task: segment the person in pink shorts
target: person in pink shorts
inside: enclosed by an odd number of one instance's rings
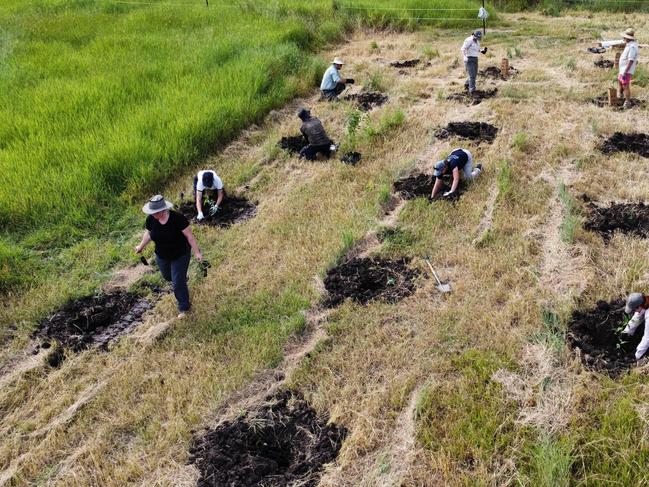
[[[638,46],[635,37],[635,33],[633,29],[629,28],[622,35],[626,45],[619,61],[619,72],[618,76],[619,86],[619,94],[625,98],[623,108],[631,108],[631,100],[630,87],[631,79],[636,70],[638,63]]]

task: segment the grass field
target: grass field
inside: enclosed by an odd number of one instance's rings
[[[305,97],[287,104],[207,158],[192,156],[161,177],[166,195],[188,190],[195,167],[208,165],[260,204],[256,218],[228,229],[196,227],[197,238],[214,269],[203,279],[191,268],[194,311],[186,321],[174,321],[174,298],[166,295],[135,334],[118,342],[109,352],[70,353],[59,369],[42,363],[13,377],[12,371],[30,357],[29,335],[38,320],[68,297],[86,294],[110,279],[115,267],[131,267],[123,252],[136,240],[140,189],[132,178],[110,202],[127,213],[116,232],[103,232],[55,253],[40,252],[42,270],[67,270],[6,299],[1,322],[13,324],[0,334],[0,485],[122,486],[127,485],[195,485],[196,472],[186,464],[194,432],[221,419],[221,408],[249,386],[261,393],[282,373],[319,410],[350,430],[336,463],[326,470],[320,485],[643,485],[646,481],[647,374],[641,369],[616,379],[586,370],[565,343],[565,322],[571,311],[648,286],[647,241],[619,234],[608,243],[580,227],[579,196],[585,192],[601,202],[644,199],[647,184],[633,177],[649,168],[646,159],[630,154],[607,156],[596,150],[602,138],[618,130],[649,132],[644,108],[620,113],[586,101],[609,88],[614,74],[593,68],[594,56],[584,51],[597,36],[612,37],[631,24],[641,33],[649,25],[644,15],[581,15],[552,18],[529,13],[504,17],[502,28],[488,34],[489,54],[480,65],[498,65],[505,56],[521,73],[498,85],[498,96],[473,107],[445,99],[462,88],[463,70],[457,52],[466,31],[431,29],[408,33],[366,30],[321,53],[322,60],[340,54],[349,61],[346,72],[389,95],[388,104],[362,116],[348,103],[322,104],[298,76],[276,88],[288,98],[301,91]],[[324,273],[355,248],[384,257],[410,256],[426,277],[422,256],[428,255],[455,292],[440,297],[431,279],[423,276],[414,295],[394,305],[376,302],[363,307],[349,302],[325,315],[319,307]],[[482,176],[456,204],[413,199],[386,216],[392,181],[412,170],[426,168],[449,150],[464,143],[486,167]],[[364,154],[358,166],[304,162],[277,150],[278,138],[297,133],[296,108],[308,104],[335,138]],[[435,139],[434,130],[453,121],[486,121],[500,128],[494,144]],[[53,232],[41,237],[25,222],[15,230],[29,250],[39,251]],[[388,61],[419,57],[430,63],[403,74],[387,66]],[[314,57],[298,67],[311,84],[323,62]],[[124,18],[163,13],[130,7]],[[387,227],[396,230],[380,244],[372,235]],[[69,3],[54,3],[41,14],[64,12]],[[298,360],[285,362],[296,343],[304,348]],[[4,8],[18,19],[24,7],[17,3]],[[647,101],[646,89],[635,87],[634,96]],[[107,223],[118,221],[119,210],[110,210]],[[74,2],[83,9],[95,4]],[[143,279],[160,284],[151,274]]]

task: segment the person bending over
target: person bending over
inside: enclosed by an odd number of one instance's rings
[[[332,142],[327,135],[319,119],[312,116],[309,110],[303,108],[298,111],[298,117],[303,121],[300,130],[308,144],[300,150],[300,157],[310,160],[315,160],[320,157],[329,158],[332,150]]]
[[[647,324],[647,313],[649,310],[649,296],[636,292],[630,294],[627,299],[625,309],[625,313],[629,314],[633,313],[633,316],[622,332],[622,333],[632,337],[640,325],[644,322],[644,333],[641,341],[636,348],[635,357],[637,361],[641,360],[649,348],[649,327]]]
[[[472,181],[482,172],[482,165],[478,163],[475,169],[473,169],[473,158],[471,153],[465,149],[458,148],[452,151],[450,155],[443,160],[436,163],[433,175],[436,179],[431,194],[431,198],[435,198],[441,190],[443,185],[442,176],[450,173],[452,176],[452,182],[450,190],[444,193],[442,197],[451,198],[457,195],[457,189],[461,178],[460,171],[462,171],[465,179]]]
[[[324,73],[320,88],[322,94],[322,98],[329,101],[336,100],[338,96],[345,89],[347,84],[354,84],[354,79],[350,78],[342,78],[339,73],[344,64],[343,60],[337,57],[333,61],[331,66]]]
[[[217,192],[216,202],[209,207],[209,214],[213,216],[217,212],[224,197],[224,193],[222,180],[219,177],[213,170],[201,170],[194,178],[194,194],[197,213],[197,220],[200,221],[204,219],[203,209],[204,197],[206,192]]]

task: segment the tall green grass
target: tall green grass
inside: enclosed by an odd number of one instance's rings
[[[226,2],[211,0],[208,8],[203,0],[145,0],[131,3],[108,0],[0,0],[0,229],[0,290],[20,280],[9,275],[24,273],[31,251],[64,247],[89,235],[104,235],[117,228],[132,225],[133,204],[164,187],[181,170],[222,147],[242,129],[261,120],[268,112],[295,96],[317,88],[325,63],[313,53],[341,38],[357,25],[412,27],[421,22],[422,10],[380,10],[394,4],[406,8],[470,8],[453,14],[461,19],[454,24],[473,28],[477,23],[477,1],[371,1],[371,9],[353,10],[338,0],[289,0]]]

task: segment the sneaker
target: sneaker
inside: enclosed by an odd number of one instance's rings
[[[182,311],[177,315],[177,319],[181,320],[185,318],[187,316],[187,312],[186,311]]]
[[[633,107],[631,101],[629,100],[625,100],[624,104],[622,106],[623,109],[631,109]]]

